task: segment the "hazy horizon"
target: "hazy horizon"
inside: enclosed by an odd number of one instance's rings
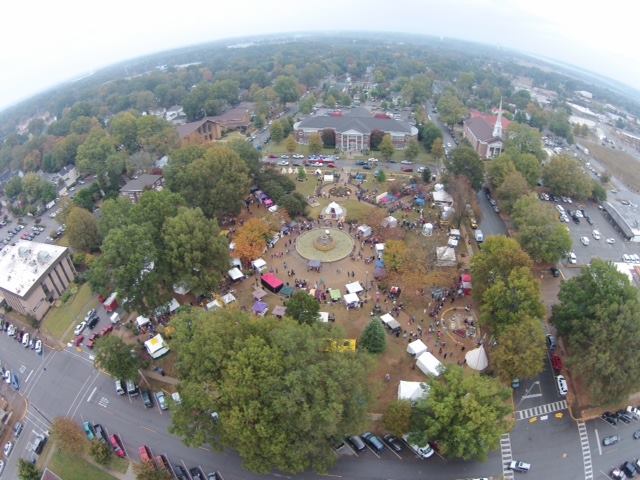
[[[164,51],[232,38],[278,34],[291,35],[295,33],[324,34],[328,32],[367,33],[405,33],[451,38],[511,49],[528,55],[552,59],[614,80],[640,91],[640,65],[635,61],[634,42],[635,5],[630,7],[619,0],[609,2],[607,10],[593,12],[574,0],[563,2],[540,1],[533,5],[523,0],[452,0],[445,5],[433,0],[397,0],[390,11],[360,0],[346,4],[332,0],[325,0],[322,10],[301,11],[293,0],[281,0],[275,10],[272,4],[250,0],[241,4],[212,5],[199,0],[184,10],[143,0],[135,3],[116,0],[96,18],[95,12],[76,0],[63,0],[54,4],[43,4],[35,19],[25,4],[8,4],[5,8],[6,27],[0,33],[0,61],[5,68],[0,81],[0,111],[54,86],[120,62]],[[618,7],[623,7],[630,14],[617,18]],[[29,28],[23,23],[18,19],[29,19]],[[216,15],[192,15],[199,11]],[[7,49],[6,45],[20,45],[14,49]]]

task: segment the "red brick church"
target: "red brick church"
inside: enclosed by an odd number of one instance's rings
[[[488,159],[497,157],[503,150],[503,136],[504,132],[509,126],[511,122],[509,120],[502,117],[502,99],[496,115],[492,115],[473,110],[470,113],[470,117],[464,121],[463,136],[467,139],[478,154],[483,158]]]

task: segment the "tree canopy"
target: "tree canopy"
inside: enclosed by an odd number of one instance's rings
[[[96,358],[95,362],[100,367],[116,378],[123,380],[129,379],[134,380],[138,378],[138,369],[142,366],[139,357],[131,350],[131,346],[125,343],[120,337],[114,335],[110,335],[98,339],[95,346]]]
[[[540,319],[526,316],[520,318],[518,322],[505,326],[498,337],[498,344],[491,353],[491,358],[494,369],[501,380],[508,384],[514,379],[533,378],[544,370],[547,355],[543,325]]]
[[[83,208],[76,207],[72,207],[68,214],[66,219],[67,233],[70,245],[75,249],[88,252],[98,247],[101,239],[97,223],[95,216]]]
[[[453,175],[462,175],[467,177],[476,191],[481,188],[484,177],[484,165],[478,154],[470,146],[461,145],[453,150],[450,157],[445,160],[445,164],[449,172]]]
[[[386,332],[379,318],[373,318],[365,328],[362,333],[359,340],[359,347],[364,349],[370,353],[376,354],[383,353],[386,348]]]
[[[640,351],[629,347],[629,341],[640,336],[640,307],[637,289],[631,284],[626,276],[618,271],[614,265],[599,259],[593,259],[590,265],[583,268],[581,274],[562,283],[558,297],[559,304],[554,305],[552,317],[560,335],[564,337],[570,353],[568,364],[587,385],[595,402],[611,403],[622,399],[637,389],[637,376],[640,372]]]
[[[301,323],[312,324],[319,321],[319,317],[320,305],[317,299],[306,292],[298,289],[286,303],[287,315]]]
[[[462,121],[467,114],[467,109],[459,98],[453,93],[448,92],[441,96],[437,103],[437,107],[439,111],[440,118],[448,125],[452,126]]]
[[[501,200],[503,206],[507,212],[511,213],[515,204],[519,199],[530,191],[529,186],[526,180],[520,172],[516,170],[507,174],[501,184],[496,191],[497,198]]]
[[[543,167],[543,177],[544,185],[557,195],[569,196],[578,199],[587,199],[591,195],[592,189],[592,182],[577,160],[566,155],[557,155],[552,157],[550,161]]]
[[[485,460],[489,452],[498,446],[500,436],[510,428],[506,418],[511,412],[510,392],[496,380],[485,376],[465,374],[460,366],[450,365],[443,374],[429,382],[430,390],[428,396],[418,402],[415,408],[412,425],[413,435],[422,445],[428,441],[437,442],[441,454],[449,459],[476,460]]]
[[[176,331],[171,344],[177,355],[176,364],[181,381],[179,389],[183,402],[174,409],[171,430],[192,446],[207,443],[215,447],[223,446],[237,450],[248,469],[262,473],[274,470],[290,473],[298,473],[308,469],[325,472],[336,460],[331,439],[345,436],[361,428],[368,406],[367,358],[354,353],[329,351],[326,343],[341,339],[340,332],[321,324],[301,324],[287,318],[280,320],[269,317],[256,319],[241,311],[225,309],[214,312],[191,311],[178,314],[172,321]],[[215,411],[217,420],[211,419]]]

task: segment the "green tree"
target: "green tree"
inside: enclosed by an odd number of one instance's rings
[[[319,319],[320,304],[316,298],[301,290],[297,290],[293,295],[286,303],[287,315],[301,323],[311,324],[316,323]]]
[[[299,97],[298,86],[296,81],[293,77],[280,75],[282,76],[277,77],[274,83],[273,89],[278,97],[278,98],[282,104],[297,101]]]
[[[523,248],[535,262],[555,263],[563,257],[570,251],[572,243],[568,230],[559,220],[554,209],[548,205],[541,203],[534,193],[521,197],[513,206],[512,219],[518,231],[517,238]]]
[[[128,379],[134,380],[138,378],[138,371],[141,367],[141,363],[139,358],[132,350],[132,346],[125,343],[121,338],[114,335],[110,335],[97,339],[95,347],[95,363],[113,377],[125,380]]]
[[[19,195],[22,191],[22,177],[16,175],[9,180],[6,184],[4,188],[5,193],[8,197],[13,199]]]
[[[467,114],[467,109],[457,96],[449,92],[440,97],[437,106],[441,120],[450,126],[460,123]]]
[[[553,306],[552,319],[560,335],[564,338],[570,354],[568,363],[570,367],[588,387],[594,401],[608,404],[622,400],[637,389],[636,377],[640,372],[640,352],[629,347],[629,340],[640,336],[640,308],[637,289],[631,284],[626,276],[618,271],[613,264],[594,257],[589,265],[583,268],[581,273],[562,284],[558,297],[559,303]]]
[[[383,423],[385,430],[398,437],[400,437],[409,432],[411,427],[412,407],[410,402],[406,400],[395,400],[388,405],[383,416]]]
[[[304,167],[300,166],[297,170],[297,180],[301,182],[302,182],[306,181],[307,177],[306,171],[305,171]]]
[[[385,173],[384,170],[380,169],[378,171],[374,173],[375,178],[377,182],[382,183],[384,183],[385,182],[387,178]]]
[[[540,162],[546,158],[546,154],[542,148],[542,141],[540,131],[537,129],[521,123],[512,122],[507,130],[505,140],[505,150],[520,153],[529,153],[534,155]]]
[[[332,129],[324,129],[321,133],[321,137],[323,145],[326,148],[335,148],[336,144],[336,138],[335,131]]]
[[[98,221],[98,227],[100,235],[104,238],[113,229],[127,224],[129,221],[130,212],[133,207],[132,203],[127,199],[123,197],[118,197],[114,199],[108,199],[103,202],[101,209],[100,217]]]
[[[419,128],[419,136],[423,145],[426,150],[431,151],[433,147],[434,142],[438,139],[442,140],[443,133],[438,126],[434,122],[429,121],[424,125]]]
[[[308,150],[311,155],[318,154],[322,151],[323,143],[322,139],[319,133],[314,133],[309,137]]]
[[[472,148],[465,146],[460,146],[454,149],[450,157],[444,162],[450,174],[466,176],[469,180],[475,191],[479,190],[482,185],[484,177],[484,165],[478,154]]]
[[[137,480],[171,480],[173,477],[167,470],[157,469],[155,465],[151,462],[143,462],[141,463],[134,463],[133,470]]]
[[[412,161],[416,159],[420,152],[419,147],[419,145],[417,141],[412,139],[408,143],[405,149],[404,150],[404,154],[405,158]]]
[[[255,177],[262,168],[260,152],[249,142],[242,139],[237,138],[227,142],[227,146],[231,148],[246,164],[252,177]]]
[[[244,162],[232,149],[222,145],[214,145],[205,151],[203,157],[197,159],[188,164],[181,172],[171,173],[174,177],[171,181],[172,189],[176,192],[181,194],[189,206],[201,209],[207,217],[213,217],[220,218],[225,215],[230,214],[234,215],[238,213],[249,190],[249,170]]]
[[[285,147],[288,153],[292,153],[296,151],[297,145],[297,143],[293,135],[294,134],[289,134],[287,138],[285,143]]]
[[[516,170],[510,155],[503,153],[493,160],[489,160],[487,168],[487,175],[489,183],[493,188],[499,188],[504,182],[505,178]]]
[[[390,134],[385,134],[379,146],[379,149],[383,159],[387,161],[391,159],[395,151],[395,147],[394,146]]]
[[[501,201],[503,206],[507,212],[511,213],[514,205],[519,199],[530,191],[529,186],[526,180],[519,171],[513,171],[506,176],[503,182],[496,191],[496,195]]]
[[[137,123],[136,116],[131,112],[121,112],[114,116],[110,121],[109,128],[116,145],[123,146],[129,153],[133,153],[139,150]]]
[[[605,188],[604,188],[602,184],[594,180],[592,183],[592,188],[591,197],[594,201],[599,202],[606,201],[607,197],[607,192]],[[606,182],[601,182],[604,183]]]
[[[299,112],[305,115],[309,115],[312,111],[316,101],[315,97],[313,95],[309,95],[299,101]]]
[[[57,417],[53,419],[52,426],[52,435],[61,450],[72,455],[81,455],[85,451],[88,444],[88,441],[84,431],[72,418],[64,417]]]
[[[67,235],[70,245],[75,249],[88,252],[98,247],[101,239],[96,219],[90,212],[82,208],[76,207],[72,207],[66,219],[67,231]]]
[[[95,128],[89,134],[84,142],[77,148],[76,162],[76,166],[81,173],[101,174],[105,171],[107,158],[115,152],[115,148],[112,140],[104,130],[100,128]]]
[[[526,267],[517,267],[510,272],[506,280],[500,278],[486,288],[482,296],[481,312],[480,319],[483,324],[491,327],[493,331],[499,334],[509,325],[518,325],[521,318],[528,317],[538,320],[542,318],[545,310],[540,297],[540,287],[538,282],[533,276],[530,269]]]
[[[478,300],[482,299],[485,289],[500,279],[506,281],[514,268],[521,267],[531,268],[532,264],[531,258],[522,249],[516,240],[503,236],[490,236],[484,241],[481,251],[473,256],[471,263],[471,270],[474,280],[473,296]]]
[[[273,123],[270,130],[271,138],[271,140],[275,143],[279,143],[283,140],[284,136],[284,135],[283,129],[281,123],[278,121]]]
[[[520,319],[517,324],[508,325],[501,331],[497,340],[498,344],[491,354],[492,363],[498,375],[503,382],[508,383],[515,379],[533,378],[543,371],[547,356],[544,332],[542,322],[538,319],[525,316]]]
[[[172,281],[189,285],[196,296],[210,292],[218,286],[228,269],[230,261],[228,243],[225,237],[220,235],[220,230],[216,221],[207,219],[199,208],[193,209],[182,207],[178,210],[177,215],[166,220],[162,229],[162,236],[164,244],[163,261],[167,263]]]
[[[370,144],[371,150],[379,150],[379,147],[385,135],[383,131],[378,129],[373,129],[370,135]]]
[[[24,459],[20,458],[18,461],[18,476],[20,480],[40,480],[42,473],[35,465]]]
[[[433,156],[438,160],[442,159],[445,155],[445,151],[442,138],[437,138],[433,140],[430,151]]]
[[[93,459],[99,464],[104,466],[108,465],[112,457],[112,448],[108,444],[103,441],[98,440],[91,442],[90,449],[90,454]]]
[[[530,153],[521,153],[517,154],[511,155],[516,170],[520,172],[527,181],[530,187],[535,187],[541,178],[542,167],[540,162],[536,156]]]
[[[511,408],[507,401],[510,397],[510,392],[495,379],[478,375],[466,375],[460,367],[451,364],[443,374],[431,381],[429,395],[416,404],[412,429],[420,444],[424,444],[427,440],[437,442],[443,456],[450,459],[475,460],[486,460],[489,451],[497,447],[500,436],[510,428],[506,418],[511,412]]]
[[[586,199],[591,195],[592,189],[592,181],[582,168],[576,159],[565,155],[556,155],[543,167],[543,179],[545,186],[558,195],[574,197],[578,199]]]
[[[194,446],[206,443],[236,450],[250,470],[264,473],[274,470],[296,474],[306,470],[326,471],[337,460],[329,439],[342,437],[363,427],[369,400],[367,383],[368,359],[364,356],[346,352],[327,351],[327,343],[341,340],[341,334],[319,323],[301,324],[287,318],[280,320],[270,317],[257,320],[245,312],[225,309],[215,312],[190,311],[178,314],[171,322],[176,329],[171,345],[178,355],[176,364],[181,382],[179,389],[183,401],[173,409],[171,432],[181,436],[188,445]],[[219,421],[212,421],[211,413],[216,411]]]
[[[386,333],[381,321],[377,318],[373,318],[369,323],[362,333],[359,340],[359,346],[370,353],[375,354],[383,353],[386,349]]]
[[[405,242],[401,240],[390,240],[385,243],[384,256],[384,263],[386,268],[391,271],[398,272],[402,270],[405,265],[407,258],[407,247]]]
[[[431,171],[429,167],[425,166],[421,174],[423,182],[428,183],[431,181],[432,172]]]

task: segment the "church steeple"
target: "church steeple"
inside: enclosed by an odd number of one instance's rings
[[[496,122],[494,126],[492,135],[496,138],[502,138],[502,98],[501,96],[497,117]]]

